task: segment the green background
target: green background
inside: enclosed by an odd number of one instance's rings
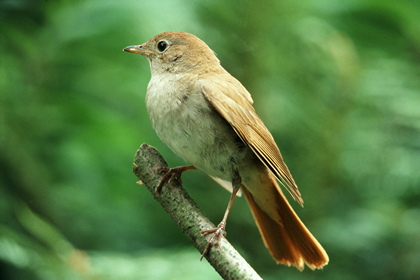
[[[131,170],[135,151],[143,141],[157,147],[171,166],[185,164],[160,142],[152,129],[145,109],[144,98],[150,74],[148,62],[140,56],[122,52],[122,47],[142,43],[161,32],[172,30],[187,31],[200,37],[216,52],[224,67],[244,84],[253,96],[257,110],[276,140],[305,200],[305,209],[291,202],[302,219],[329,253],[330,263],[322,271],[298,270],[274,263],[263,244],[244,199],[236,200],[227,226],[228,238],[264,279],[420,279],[420,68],[420,5],[415,1],[368,0],[318,1],[205,1],[169,0],[154,1],[62,0],[58,1],[2,0],[0,4],[0,279],[219,279],[218,275],[193,247],[145,188],[135,184],[136,179]],[[219,223],[230,195],[200,171],[192,171],[183,176],[184,186],[214,223]]]

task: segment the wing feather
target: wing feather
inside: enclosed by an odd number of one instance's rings
[[[279,181],[299,204],[303,205],[303,200],[296,184],[288,168],[284,162],[280,152],[271,134],[257,114],[252,105],[253,101],[249,93],[238,81],[228,74],[221,74],[230,76],[228,77],[224,76],[219,78],[215,77],[211,80],[207,79],[201,79],[200,82],[203,94],[210,103],[226,120],[232,127],[245,144],[247,144],[266,167],[270,169]]]

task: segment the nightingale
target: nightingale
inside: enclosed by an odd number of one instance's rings
[[[226,212],[220,224],[216,228],[203,231],[203,234],[214,234],[203,254],[207,253],[212,243],[217,241],[225,234],[226,220],[236,194],[241,189],[249,205],[265,245],[276,262],[303,269],[305,264],[312,269],[320,269],[329,262],[328,255],[320,244],[304,225],[294,211],[280,188],[277,180],[302,207],[303,200],[296,184],[271,134],[253,108],[253,99],[243,85],[223,68],[215,54],[204,42],[192,34],[176,31],[158,34],[142,45],[127,46],[123,51],[144,55],[150,63],[151,79],[147,87],[146,106],[153,127],[160,139],[176,154],[193,166],[170,168],[157,188],[157,191],[168,176],[180,176],[183,171],[196,168],[202,170],[232,192]]]

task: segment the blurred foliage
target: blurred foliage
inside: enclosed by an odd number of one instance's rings
[[[319,1],[188,1],[184,0],[142,1],[59,0],[55,1],[1,0],[0,9],[0,279],[217,279],[217,275],[207,263],[199,261],[199,255],[144,188],[137,186],[130,168],[135,151],[143,141],[156,146],[172,166],[184,163],[159,141],[151,128],[144,104],[144,96],[150,75],[146,59],[120,51],[126,45],[139,44],[162,31],[181,30],[196,34],[216,51],[224,67],[242,82],[253,95],[257,109],[276,139],[305,199],[305,209],[295,209],[330,254],[330,263],[324,270],[313,272],[307,269],[301,273],[294,269],[276,265],[264,247],[243,198],[236,201],[228,225],[228,238],[265,279],[420,279],[420,237],[420,78],[420,7],[415,0]],[[229,196],[203,173],[196,171],[184,175],[184,185],[215,224],[220,220]]]

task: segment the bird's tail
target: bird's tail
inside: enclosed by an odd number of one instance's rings
[[[294,211],[286,199],[273,176],[271,176],[253,188],[249,188],[243,185],[242,188],[245,196],[250,206],[251,210],[264,242],[274,259],[278,262],[289,266],[293,265],[302,271],[305,263],[310,269],[317,269],[321,268],[328,263],[329,259],[327,253],[320,244],[304,225]]]

